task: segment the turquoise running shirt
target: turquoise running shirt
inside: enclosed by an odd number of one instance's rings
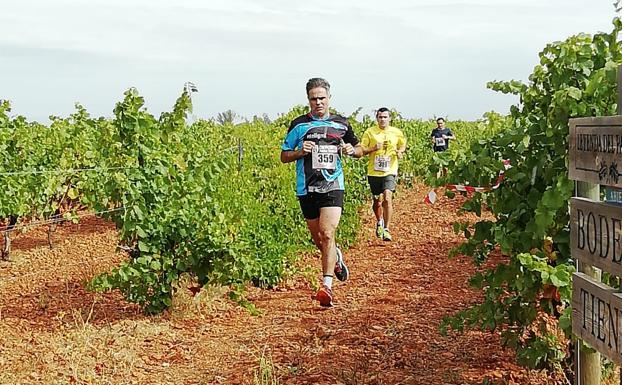
[[[339,115],[332,115],[326,119],[315,119],[309,114],[300,116],[292,121],[287,134],[281,148],[284,151],[292,151],[302,148],[303,141],[313,141],[316,145],[311,153],[296,161],[296,195],[303,196],[310,192],[316,192],[323,193],[335,190],[344,190],[344,181],[340,150],[342,141],[356,146],[359,142],[346,118]]]

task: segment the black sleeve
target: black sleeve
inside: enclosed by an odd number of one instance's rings
[[[359,141],[354,132],[350,124],[348,122],[347,126],[347,130],[343,138],[344,142],[352,144],[352,146],[355,146],[359,144]]]
[[[343,136],[343,140],[345,143],[349,143],[353,146],[359,145],[359,141],[354,132],[349,122],[345,117],[338,115],[333,119],[337,122],[343,125],[347,128],[345,135]]]
[[[293,120],[292,120],[290,124],[287,132],[289,133],[293,128],[299,124],[310,121],[309,120],[309,117],[306,115],[303,115],[299,116]]]

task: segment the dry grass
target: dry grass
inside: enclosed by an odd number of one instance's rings
[[[267,351],[267,347],[264,347],[258,360],[258,368],[254,371],[253,378],[253,385],[279,385],[280,383],[277,374],[277,370],[273,362],[272,358],[271,353]]]
[[[233,304],[227,299],[228,287],[213,285],[203,287],[199,289],[196,280],[192,279],[187,276],[183,276],[180,280],[176,288],[172,301],[172,305],[169,311],[172,320],[199,319],[205,320],[211,318],[216,314],[228,310]],[[195,294],[188,288],[195,290],[200,290]]]
[[[91,324],[80,311],[73,311],[71,315],[64,317],[60,329],[50,332],[30,332],[24,333],[5,322],[0,322],[0,333],[3,337],[3,348],[12,353],[0,357],[0,368],[7,367],[12,370],[0,370],[0,384],[129,384],[136,383],[135,370],[139,368],[156,371],[167,367],[166,358],[159,355],[165,343],[175,337],[175,332],[167,322],[138,321],[128,320],[109,325],[99,326]]]

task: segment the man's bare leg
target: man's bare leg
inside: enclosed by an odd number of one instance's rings
[[[389,190],[385,190],[383,193],[384,200],[383,201],[384,230],[382,236],[383,240],[387,241],[391,241],[392,237],[389,230],[389,226],[391,222],[393,213],[392,196],[392,192]]]
[[[386,189],[383,193],[382,212],[383,210],[384,227],[389,230],[389,225],[392,219],[393,212],[392,197],[392,191]]]
[[[319,218],[315,218],[317,219],[308,219],[306,220],[308,228],[312,237],[312,239],[318,250],[321,250],[321,241],[319,237],[319,233],[320,229],[319,224]]]
[[[337,259],[336,252],[336,244],[335,235],[337,227],[339,223],[342,211],[341,207],[324,207],[320,209],[319,228],[320,250],[322,254],[322,269],[324,275],[333,275],[334,270]]]

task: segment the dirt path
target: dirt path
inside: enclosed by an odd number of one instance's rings
[[[119,262],[122,256],[115,254],[116,236],[111,224],[94,219],[75,225],[63,226],[56,235],[58,246],[52,251],[46,247],[44,229],[37,229],[19,237],[14,243],[13,262],[0,262],[0,384],[252,384],[257,372],[272,370],[282,384],[480,384],[487,378],[491,384],[542,384],[555,382],[544,373],[526,371],[515,365],[512,352],[501,349],[497,334],[477,332],[440,336],[437,327],[442,317],[478,300],[479,294],[468,288],[466,282],[474,268],[465,256],[447,260],[447,251],[461,240],[451,230],[456,203],[442,198],[434,207],[421,202],[428,189],[420,185],[400,194],[396,201],[396,222],[393,228],[394,242],[382,242],[375,237],[370,213],[357,246],[344,253],[352,274],[348,283],[335,283],[336,307],[322,310],[310,297],[312,291],[303,277],[273,291],[250,289],[249,297],[262,312],[262,316],[252,316],[245,310],[227,301],[218,289],[205,290],[195,297],[184,292],[176,297],[173,310],[159,317],[146,317],[115,293],[101,295],[85,292],[84,281]],[[319,261],[309,257],[307,263],[316,270]]]

